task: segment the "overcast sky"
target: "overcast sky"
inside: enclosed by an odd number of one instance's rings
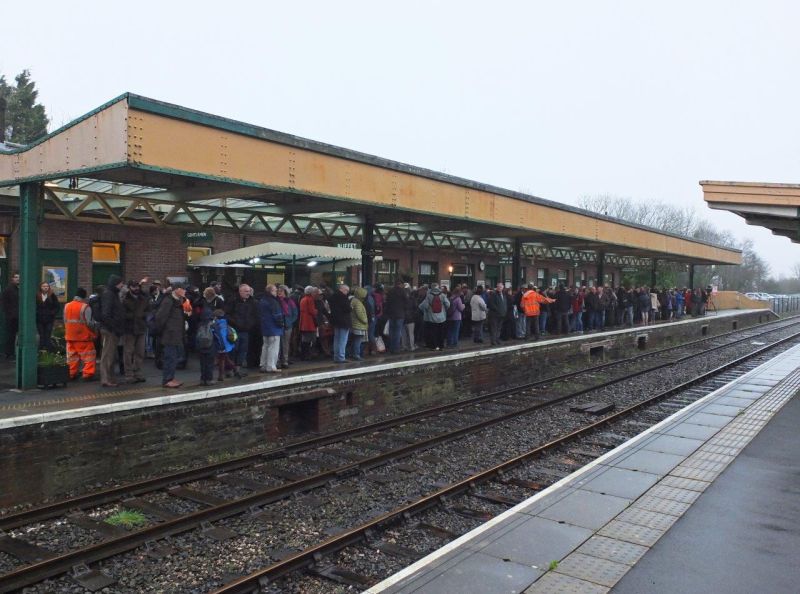
[[[800,3],[788,1],[585,2],[321,2],[79,2],[41,1],[4,3],[0,71],[10,79],[24,68],[30,69],[55,128],[126,91],[574,205],[582,196],[605,194],[686,205],[741,238],[750,237],[775,274],[787,274],[800,257],[800,246],[758,227],[749,227],[737,216],[706,208],[699,179],[798,183],[800,162],[800,77]]]

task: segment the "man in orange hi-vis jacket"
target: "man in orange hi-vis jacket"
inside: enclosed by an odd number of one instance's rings
[[[96,357],[94,342],[96,335],[93,329],[92,310],[86,301],[87,293],[85,289],[78,287],[74,299],[64,307],[65,334],[67,357],[70,379],[76,379],[79,373],[79,365],[83,363],[83,381],[91,381],[95,379]]]
[[[533,284],[529,284],[528,289],[523,295],[521,301],[522,308],[526,317],[528,327],[527,336],[528,338],[533,332],[534,340],[538,340],[540,335],[539,323],[540,303],[552,303],[556,300],[547,297],[536,290]]]

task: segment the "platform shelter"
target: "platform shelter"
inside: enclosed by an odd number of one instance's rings
[[[56,241],[68,242],[71,234],[102,237],[102,224],[127,230],[127,241],[136,246],[142,262],[165,257],[152,246],[160,236],[149,232],[182,229],[188,234],[220,232],[229,237],[227,250],[270,240],[360,248],[362,283],[372,280],[374,256],[389,245],[412,249],[449,249],[459,253],[493,254],[510,260],[513,280],[518,283],[523,258],[554,257],[597,265],[599,280],[605,265],[653,266],[660,260],[690,264],[740,264],[740,251],[636,225],[537,197],[334,146],[126,93],[26,147],[9,147],[0,154],[0,206],[13,222],[7,223],[17,237],[20,273],[25,280],[40,277],[41,223],[59,222]],[[17,384],[23,389],[35,385],[36,348],[33,304],[36,284],[22,283]]]

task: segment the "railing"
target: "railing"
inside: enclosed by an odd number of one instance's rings
[[[796,296],[791,296],[793,297],[779,298],[775,297],[769,300],[770,307],[776,314],[780,314],[792,312],[800,311],[800,297]]]

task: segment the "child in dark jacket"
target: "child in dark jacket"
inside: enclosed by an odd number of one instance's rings
[[[218,369],[218,376],[217,381],[221,382],[224,380],[226,368],[236,368],[233,362],[230,358],[230,353],[235,349],[235,340],[232,341],[229,333],[230,327],[222,309],[215,309],[213,313],[214,315],[214,321],[212,327],[216,352],[216,361]],[[237,369],[234,374],[238,377],[241,377]]]

